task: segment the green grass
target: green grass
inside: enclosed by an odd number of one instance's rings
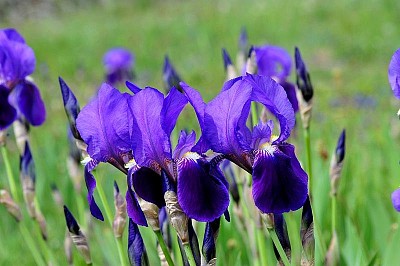
[[[325,149],[330,156],[342,128],[347,128],[347,150],[338,199],[338,234],[343,265],[367,265],[376,254],[375,265],[391,265],[400,259],[398,248],[400,234],[397,229],[400,216],[391,207],[390,194],[399,184],[399,136],[393,136],[392,129],[400,126],[395,116],[400,104],[394,100],[387,79],[387,66],[392,54],[400,45],[400,32],[399,1],[311,1],[234,1],[153,1],[123,2],[71,11],[39,19],[22,20],[16,24],[4,21],[0,22],[0,27],[16,27],[36,53],[37,69],[33,76],[41,90],[47,109],[47,122],[42,126],[31,130],[32,148],[37,174],[37,195],[48,224],[50,244],[60,264],[65,265],[63,246],[65,224],[62,212],[51,199],[50,183],[56,183],[63,195],[66,203],[77,216],[77,209],[73,187],[66,170],[67,143],[66,138],[66,120],[57,79],[59,75],[70,85],[83,107],[103,80],[102,54],[112,46],[124,46],[133,51],[136,57],[135,69],[139,85],[162,88],[162,67],[164,55],[168,55],[185,81],[201,92],[206,101],[212,99],[221,87],[225,77],[221,56],[221,48],[226,47],[233,57],[237,50],[237,38],[242,26],[247,27],[250,43],[257,45],[268,43],[285,47],[293,54],[294,46],[299,47],[308,66],[315,91],[311,138],[314,168],[316,215],[324,230],[323,238],[327,246],[330,238],[329,159],[325,160],[318,155]],[[16,224],[3,207],[0,207],[0,265],[34,265],[34,261],[21,237]],[[252,265],[248,247],[244,247],[233,223],[223,223],[218,245],[219,265]],[[118,265],[117,252],[110,229],[106,225],[92,219],[94,231],[90,243],[95,264]],[[112,204],[112,183],[115,178],[123,188],[125,177],[107,164],[97,170],[104,173],[100,179]],[[18,153],[11,137],[8,144],[14,175],[18,174]],[[184,112],[178,123],[179,128],[195,126],[193,112]],[[299,157],[305,162],[305,154],[301,131],[291,140],[296,144]],[[8,187],[3,163],[0,157],[0,187]],[[147,244],[152,265],[156,265],[155,249]],[[146,243],[154,242],[154,237],[145,229]],[[74,261],[83,264],[75,249]],[[369,105],[360,104],[360,101],[373,102]]]

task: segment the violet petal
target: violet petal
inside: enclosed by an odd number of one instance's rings
[[[259,47],[255,47],[256,61],[258,69],[258,75],[264,75],[270,77],[277,77],[281,81],[286,79],[290,74],[292,65],[291,58],[290,54],[286,50],[282,48],[277,46],[266,45]]]
[[[90,166],[86,164],[84,172],[85,181],[88,192],[87,199],[88,201],[91,214],[96,218],[104,222],[104,218],[100,209],[95,201],[93,194],[96,187],[96,181],[90,170]]]
[[[399,98],[400,100],[400,49],[398,49],[393,55],[389,64],[388,71],[388,76],[389,82],[395,97]]]
[[[274,213],[279,214],[293,210],[293,211],[302,207],[307,197],[307,175],[301,167],[294,153],[294,147],[288,143],[281,147],[272,146],[266,150],[255,150],[255,159],[253,167],[253,183],[252,190],[255,204],[263,213]]]
[[[39,91],[35,84],[28,81],[24,81],[17,84],[10,94],[8,99],[10,104],[16,109],[19,114],[22,114],[31,125],[36,126],[42,125],[46,118],[46,110],[42,99]]]
[[[9,89],[2,85],[0,85],[0,130],[2,130],[6,128],[12,124],[15,120],[17,117],[17,112],[13,106],[9,104],[8,99],[9,93]]]
[[[169,138],[175,126],[179,115],[183,109],[186,105],[188,101],[184,94],[180,92],[174,87],[170,89],[168,94],[165,98],[163,104],[161,112],[161,121],[162,127]]]
[[[156,204],[160,208],[165,206],[164,193],[163,193],[161,176],[149,168],[145,167],[141,167],[135,171],[132,176],[132,184],[135,191],[138,195],[140,197],[146,201]]]
[[[147,226],[147,222],[144,214],[139,204],[135,194],[132,188],[132,181],[130,177],[134,174],[134,172],[133,168],[131,168],[128,173],[127,178],[127,186],[128,188],[126,193],[127,211],[128,216],[137,224],[144,226]]]
[[[221,216],[227,208],[229,204],[229,193],[227,187],[228,186],[221,171],[211,168],[213,167],[210,163],[203,159],[183,158],[178,161],[178,182],[177,193],[179,202],[183,210],[189,217],[202,222],[207,222],[212,221]]]
[[[400,188],[396,189],[391,195],[391,198],[393,206],[396,211],[400,212]]]
[[[195,145],[196,135],[195,131],[193,131],[189,134],[185,133],[187,132],[183,130],[180,133],[180,134],[176,148],[174,149],[172,158],[175,159],[177,159],[183,157],[185,153],[190,152],[194,145]]]

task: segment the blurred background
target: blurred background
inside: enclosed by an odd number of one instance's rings
[[[212,99],[219,91],[225,79],[221,50],[224,46],[234,59],[238,49],[238,38],[241,29],[246,27],[250,45],[272,44],[284,47],[293,56],[295,46],[299,47],[310,73],[315,92],[311,136],[313,150],[317,216],[326,232],[323,240],[329,244],[330,237],[329,196],[329,160],[341,130],[346,127],[347,139],[347,154],[338,196],[339,212],[338,225],[341,229],[338,235],[344,261],[349,265],[367,265],[374,257],[376,266],[400,260],[400,254],[396,254],[400,237],[398,230],[399,214],[391,207],[390,194],[400,183],[400,121],[395,116],[400,104],[393,96],[387,79],[387,66],[394,51],[400,47],[400,2],[396,0],[278,1],[146,1],[76,0],[70,1],[48,0],[23,1],[0,0],[0,28],[12,27],[18,30],[35,52],[37,64],[33,77],[41,91],[47,110],[47,120],[43,126],[31,130],[32,148],[37,174],[37,196],[48,223],[50,241],[62,266],[67,263],[63,260],[63,245],[65,222],[60,208],[52,201],[50,184],[56,183],[72,211],[76,210],[73,187],[66,168],[68,149],[66,134],[67,121],[63,107],[58,81],[59,75],[68,83],[83,107],[104,80],[103,55],[109,48],[123,46],[135,54],[136,83],[141,87],[150,86],[162,89],[162,68],[165,54],[169,57],[184,81],[201,92],[206,102]],[[29,255],[20,256],[27,252],[14,220],[0,207],[0,265],[35,264]],[[239,261],[239,265],[252,265],[250,257],[241,249],[240,235],[235,235],[235,228],[225,222],[218,242],[219,266]],[[113,242],[111,231],[99,222],[94,220],[94,236],[90,243],[97,252],[93,252],[95,262],[105,265],[116,265],[116,249],[105,250],[105,241]],[[104,172],[101,180],[112,203],[112,183],[115,178],[125,192],[125,177],[108,165],[102,165],[100,171]],[[183,114],[178,123],[178,129],[198,127],[191,110]],[[7,144],[10,151],[14,174],[18,174],[19,156],[12,136]],[[292,135],[300,159],[305,160],[301,130]],[[7,187],[6,174],[0,157],[0,187]],[[77,264],[83,262],[75,255]],[[293,72],[290,81],[296,81]]]

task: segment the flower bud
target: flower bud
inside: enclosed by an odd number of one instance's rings
[[[257,71],[256,54],[253,46],[252,46],[249,51],[248,56],[246,63],[246,72],[250,74],[255,74]]]
[[[69,122],[70,130],[72,133],[75,139],[83,140],[82,139],[76,127],[76,120],[80,111],[80,107],[78,102],[73,92],[72,91],[61,77],[59,77],[59,82],[63,100],[64,106],[65,111]]]
[[[156,205],[150,202],[144,200],[138,196],[137,196],[139,204],[145,216],[148,223],[152,229],[154,231],[158,231],[160,230],[159,217],[158,218],[159,209]]]
[[[0,191],[0,204],[3,204],[6,208],[7,210],[18,222],[22,220],[22,214],[20,209],[18,205],[11,197],[8,191],[3,189],[1,190]]]
[[[113,228],[114,234],[116,238],[121,238],[123,234],[125,228],[127,217],[127,207],[125,199],[120,193],[117,183],[114,180],[114,199],[115,213],[115,217],[113,223]]]
[[[35,182],[36,180],[34,163],[28,142],[26,142],[25,145],[23,156],[20,157],[20,177],[22,185],[24,198],[29,215],[34,218],[36,214],[35,201]]]
[[[29,137],[29,124],[26,120],[22,119],[18,119],[13,122],[14,133],[15,137],[17,146],[20,153],[21,154],[23,154],[25,149],[25,143],[29,143],[30,138]]]
[[[163,78],[165,90],[168,92],[173,86],[181,92],[183,93],[182,88],[179,84],[182,80],[171,63],[168,57],[169,56],[165,56],[163,71]]]
[[[87,264],[91,264],[92,262],[91,260],[90,249],[85,236],[81,231],[79,226],[72,214],[64,204],[64,211],[66,222],[67,227],[69,231],[69,236],[71,237],[72,241],[84,259]]]
[[[188,222],[188,218],[182,209],[178,202],[177,196],[175,192],[170,190],[165,192],[164,197],[166,204],[166,208],[168,212],[170,219],[171,224],[175,229],[177,232],[178,236],[184,245],[189,243]]]
[[[339,181],[341,174],[343,166],[343,162],[345,155],[345,130],[343,130],[338,140],[337,146],[333,154],[330,167],[331,192],[331,195],[335,196],[337,194],[337,190],[339,185]]]
[[[226,49],[224,48],[223,47],[222,52],[224,64],[224,68],[226,72],[226,80],[229,80],[234,78],[238,76],[237,75],[235,68],[232,63],[231,59]]]

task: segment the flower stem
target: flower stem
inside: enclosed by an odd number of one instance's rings
[[[332,211],[331,215],[332,223],[332,233],[333,235],[336,231],[336,221],[337,207],[335,206],[337,206],[336,202],[337,204],[337,199],[335,195],[332,195],[332,201],[331,199],[332,205]]]
[[[187,244],[183,244],[184,250],[190,266],[195,266],[196,264],[191,248],[189,243],[185,243]]]
[[[1,148],[2,155],[5,166],[9,184],[12,197],[14,198],[15,202],[19,202],[19,197],[17,191],[15,180],[14,180],[10,162],[9,160],[7,151],[5,146],[3,145]]]
[[[284,215],[287,226],[291,249],[291,265],[301,265],[301,251],[302,249],[300,236],[299,231],[300,233],[301,213],[301,209],[300,211],[285,213],[285,215]]]
[[[102,186],[101,182],[97,182],[97,186],[96,186],[98,194],[105,210],[106,218],[108,221],[112,229],[113,225],[113,221],[112,217],[111,210],[107,201],[107,199]],[[127,264],[124,254],[123,249],[122,239],[120,238],[115,238],[116,240],[118,252],[120,260],[122,266],[126,266]]]
[[[290,264],[290,263],[282,246],[280,242],[276,233],[275,229],[268,229],[268,231],[275,246],[281,258],[283,263],[285,266],[289,266]]]
[[[26,244],[31,251],[31,253],[37,265],[42,266],[46,266],[46,264],[42,257],[40,253],[37,249],[37,247],[34,241],[30,232],[25,226],[21,220],[19,223],[18,222],[20,232],[24,239]]]
[[[267,254],[267,247],[266,247],[264,231],[263,229],[258,228],[256,234],[257,234],[257,238],[258,250],[261,261],[261,265],[266,266],[268,265]]]
[[[167,262],[169,266],[173,266],[174,264],[171,257],[168,249],[165,242],[160,230],[157,230],[153,232],[156,234],[158,242],[163,252]]]

